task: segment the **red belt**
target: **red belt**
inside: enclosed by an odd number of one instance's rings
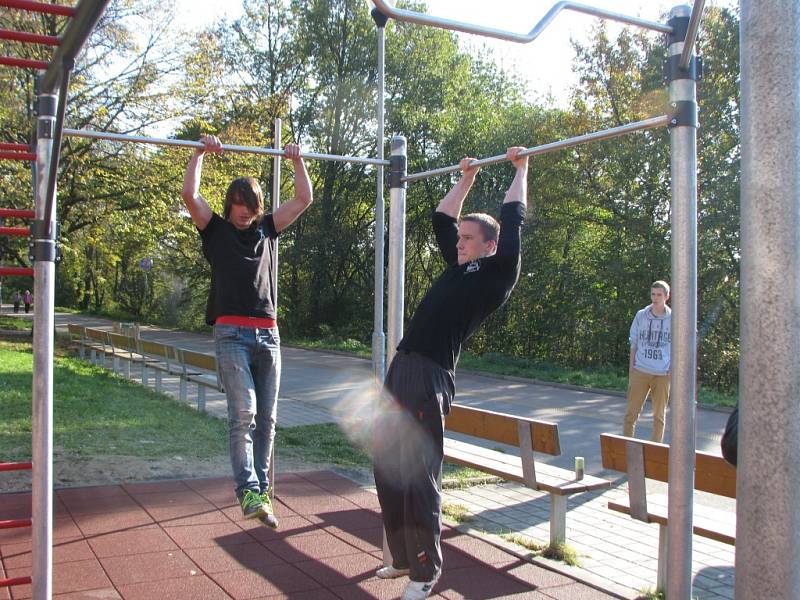
[[[216,325],[228,325],[244,327],[261,328],[276,328],[277,324],[276,320],[272,318],[253,317],[228,315],[218,317],[215,322]]]

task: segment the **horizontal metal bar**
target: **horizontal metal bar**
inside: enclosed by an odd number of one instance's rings
[[[385,15],[400,21],[432,26],[440,28],[485,36],[520,43],[529,43],[536,39],[562,10],[571,10],[664,33],[672,33],[672,27],[668,25],[622,14],[570,1],[562,1],[555,4],[527,35],[443,18],[408,10],[395,8],[390,0],[372,0],[376,7]]]
[[[620,136],[625,134],[669,125],[671,115],[664,115],[597,132],[587,134],[539,146],[529,148],[519,153],[520,157],[543,154],[596,141],[600,141]],[[460,165],[452,165],[450,166],[412,174],[402,178],[402,182],[412,182],[434,176],[452,173],[460,170]],[[485,166],[507,161],[506,154],[502,154],[486,158],[475,160],[469,163],[473,166]]]
[[[0,6],[10,8],[25,10],[31,12],[35,12],[60,15],[65,16],[72,16],[76,13],[76,9],[72,7],[54,4],[36,2],[29,0],[0,0]]]
[[[31,268],[17,267],[0,267],[0,276],[22,276],[33,277],[35,271]]]
[[[49,63],[45,61],[6,56],[0,56],[0,65],[41,70],[45,70],[49,67]]]
[[[35,153],[27,152],[10,152],[0,151],[0,159],[15,160],[31,161],[35,161],[36,157]]]
[[[17,143],[4,143],[0,142],[0,151],[14,151],[31,152],[31,146],[27,144]]]
[[[126,142],[193,148],[203,148],[205,144],[195,141],[159,138],[85,130],[79,130],[64,128],[63,135],[68,136]],[[391,163],[387,160],[364,157],[345,156],[304,152],[300,155],[306,159],[316,160],[337,161],[387,166]],[[234,152],[249,153],[272,156],[284,156],[286,152],[274,148],[231,145],[223,144],[222,149],[226,151]]]
[[[0,39],[29,43],[56,46],[60,44],[59,37],[12,30],[0,29]]]
[[[23,227],[6,227],[0,226],[0,236],[9,236],[26,237],[30,235],[30,229]]]
[[[0,218],[4,217],[26,219],[33,219],[35,216],[35,211],[26,209],[0,208]],[[8,464],[21,464],[19,463],[0,463],[0,471],[4,471],[3,465]],[[29,465],[31,463],[23,463]]]
[[[0,529],[7,529],[29,527],[31,526],[31,519],[15,519],[13,520],[0,520]]]
[[[0,579],[0,588],[4,587],[8,587],[20,585],[31,584],[32,582],[31,577],[18,577],[12,578]]]
[[[695,0],[692,10],[687,30],[686,38],[679,63],[680,69],[687,69],[697,36],[704,6],[706,0]]]

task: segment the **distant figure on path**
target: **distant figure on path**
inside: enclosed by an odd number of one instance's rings
[[[23,300],[25,313],[29,313],[33,302],[33,298],[31,292],[28,290],[26,290],[23,296]]]
[[[670,286],[664,281],[658,280],[651,285],[651,304],[637,312],[630,329],[629,383],[627,397],[627,409],[624,421],[623,436],[634,437],[635,427],[648,393],[650,394],[653,408],[653,431],[651,440],[659,443],[663,441],[670,386],[671,350],[671,308],[665,304],[670,296]]]

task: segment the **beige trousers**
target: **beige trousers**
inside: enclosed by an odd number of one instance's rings
[[[653,408],[653,426],[652,441],[662,442],[664,436],[666,412],[669,397],[670,375],[652,375],[633,368],[630,371],[627,398],[627,409],[624,421],[623,436],[634,437],[635,427],[649,391]]]

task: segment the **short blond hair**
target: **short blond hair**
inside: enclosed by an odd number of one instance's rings
[[[460,221],[462,222],[466,221],[478,223],[484,242],[493,241],[497,242],[500,230],[500,225],[495,218],[485,213],[471,213],[461,217]]]
[[[670,288],[669,284],[665,281],[661,280],[657,280],[651,284],[651,289],[656,288],[662,288],[668,297],[670,294]]]

